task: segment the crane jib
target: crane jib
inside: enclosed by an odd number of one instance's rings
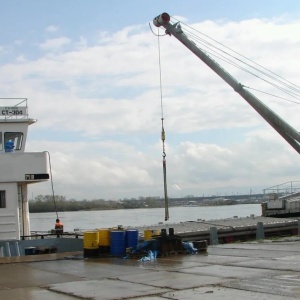
[[[223,68],[215,61],[204,52],[192,41],[185,35],[179,23],[170,24],[171,16],[167,13],[163,13],[153,19],[153,23],[157,28],[162,26],[166,29],[166,33],[175,37],[192,52],[198,57],[209,67],[216,73],[240,95],[245,100],[265,119],[292,147],[300,154],[300,133],[279,116],[249,91]]]

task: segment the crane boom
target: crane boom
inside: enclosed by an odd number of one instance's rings
[[[291,126],[249,91],[245,89],[243,85],[211,58],[186,36],[180,26],[180,22],[174,23],[175,24],[170,23],[170,17],[168,13],[164,13],[154,18],[153,23],[156,27],[164,26],[167,34],[172,35],[176,38],[199,58],[216,73],[227,83],[257,111],[281,136],[300,154],[300,133]]]

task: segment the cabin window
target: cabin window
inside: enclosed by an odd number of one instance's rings
[[[0,208],[6,208],[6,191],[4,190],[0,190]]]
[[[23,133],[21,132],[5,132],[4,135],[4,143],[5,143],[11,140],[12,141],[13,141],[14,146],[14,150],[20,150],[22,146],[23,137]]]

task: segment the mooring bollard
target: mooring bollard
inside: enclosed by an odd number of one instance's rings
[[[217,229],[216,227],[210,227],[210,245],[218,245],[219,243]]]
[[[257,223],[256,234],[256,239],[259,240],[264,239],[265,237],[264,231],[263,222],[259,222]]]

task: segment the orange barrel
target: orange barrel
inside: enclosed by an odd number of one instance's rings
[[[115,231],[115,230],[110,232],[110,254],[113,256],[123,256],[125,253],[125,231]]]
[[[149,230],[144,230],[144,240],[148,240],[152,239],[153,236],[160,235],[160,231],[158,230],[151,229]]]
[[[87,231],[85,232],[84,233],[84,239],[83,243],[84,245],[84,249],[94,249],[98,248],[99,240],[99,235],[98,231]]]
[[[99,234],[99,246],[110,246],[110,229],[106,228],[103,228],[98,230]]]

